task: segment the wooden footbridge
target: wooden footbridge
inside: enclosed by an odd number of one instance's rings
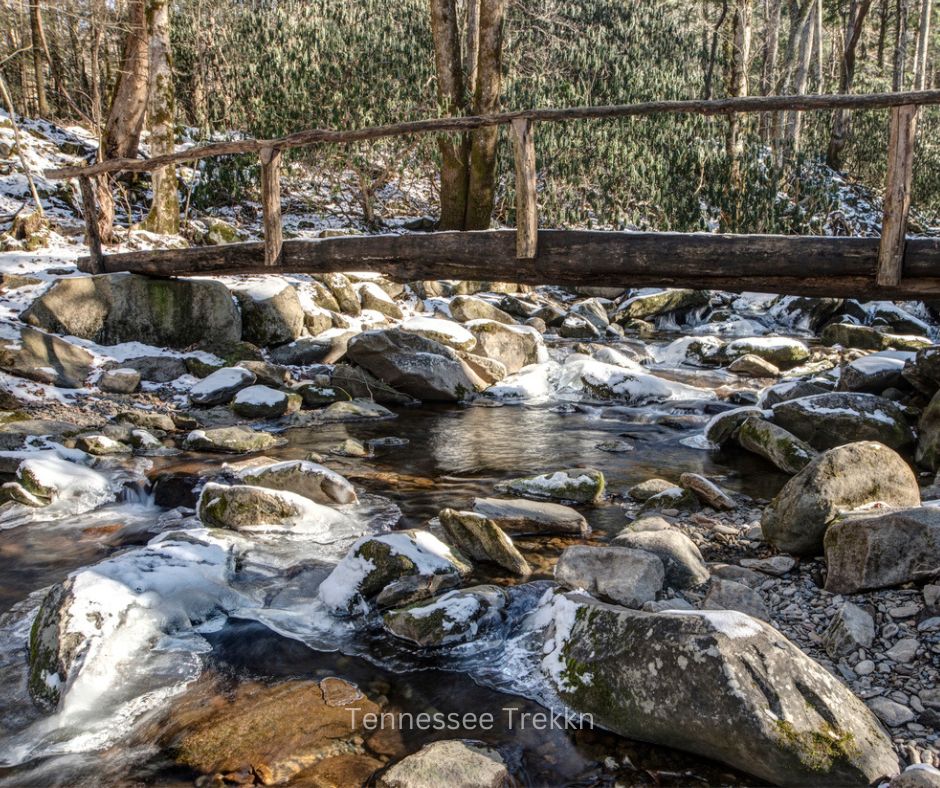
[[[45,171],[49,179],[79,178],[91,254],[78,264],[86,273],[131,272],[158,276],[375,271],[401,281],[433,279],[501,280],[530,284],[680,287],[867,298],[940,298],[940,238],[906,238],[918,107],[940,104],[940,90],[888,94],[751,97],[701,101],[664,101],[615,106],[528,110],[479,116],[432,119],[353,130],[313,129],[270,140],[242,140],[209,144],[150,159],[111,159],[86,166]],[[817,111],[836,109],[886,109],[891,115],[882,238],[613,232],[543,229],[538,228],[534,131],[536,123],[673,114],[723,115],[784,111]],[[284,149],[425,133],[459,133],[497,125],[509,126],[515,153],[517,226],[515,230],[416,233],[283,241],[280,199],[280,161]],[[260,158],[264,241],[197,248],[102,254],[92,178],[112,173],[153,171],[172,164],[231,154],[255,154]]]

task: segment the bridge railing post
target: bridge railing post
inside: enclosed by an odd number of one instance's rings
[[[884,211],[876,280],[879,286],[892,287],[897,285],[901,278],[905,251],[906,235],[911,198],[912,177],[918,107],[914,105],[904,105],[891,108],[886,187],[884,201]]]
[[[537,203],[537,179],[533,121],[526,118],[516,118],[510,123],[514,149],[515,171],[517,244],[516,255],[518,259],[535,259],[537,252],[538,216]]]
[[[263,223],[264,247],[264,266],[276,266],[281,262],[283,239],[281,204],[280,169],[281,151],[270,147],[265,147],[260,150]]]

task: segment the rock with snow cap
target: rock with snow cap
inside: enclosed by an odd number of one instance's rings
[[[497,491],[517,495],[579,503],[591,503],[601,498],[605,488],[605,481],[603,473],[593,468],[574,468],[504,481],[496,485]]]
[[[245,484],[296,493],[318,503],[330,505],[355,504],[358,499],[353,485],[340,474],[314,462],[302,460],[290,460],[242,469],[237,474],[237,478]]]
[[[254,385],[239,390],[232,401],[232,408],[235,413],[245,418],[275,418],[299,410],[302,401],[300,395],[292,392],[286,392],[263,385]]]
[[[502,611],[507,603],[507,594],[502,588],[492,585],[481,585],[468,588],[449,591],[428,602],[419,602],[411,606],[386,612],[383,617],[385,628],[395,637],[409,641],[422,648],[433,647],[469,641],[476,637],[482,629],[500,621]]]
[[[256,379],[254,374],[248,370],[238,367],[226,367],[212,373],[198,382],[190,389],[189,397],[192,404],[202,406],[211,406],[229,403],[239,391],[253,384]]]

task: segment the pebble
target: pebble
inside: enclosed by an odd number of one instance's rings
[[[875,665],[873,661],[865,659],[861,661],[855,666],[854,671],[861,676],[866,676],[872,673],[875,669]]]

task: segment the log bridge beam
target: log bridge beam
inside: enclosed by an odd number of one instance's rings
[[[105,255],[101,271],[167,276],[281,273],[318,274],[354,270],[379,272],[399,281],[454,279],[564,285],[599,285],[624,287],[667,286],[819,296],[866,298],[940,298],[940,239],[908,239],[905,250],[905,277],[892,286],[878,282],[879,238],[844,237],[613,232],[539,229],[537,254],[529,260],[517,257],[517,233],[513,230],[417,233],[397,235],[345,236],[312,240],[285,240],[282,245],[279,265],[266,265],[266,244],[259,242]],[[80,269],[94,273],[90,256],[79,260]]]

